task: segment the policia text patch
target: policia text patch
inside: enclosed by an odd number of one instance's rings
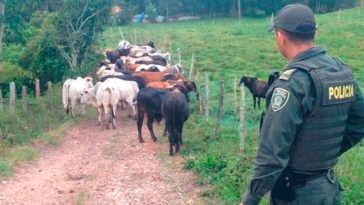
[[[355,100],[355,92],[354,81],[343,81],[341,82],[331,82],[325,83],[323,84],[324,90],[324,94],[323,105],[330,105],[335,104],[346,103]]]

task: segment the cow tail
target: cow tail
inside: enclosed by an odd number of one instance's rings
[[[62,96],[63,106],[66,111],[67,115],[69,112],[69,102],[68,104],[69,98],[69,92],[70,84],[67,84],[63,86],[62,92]]]

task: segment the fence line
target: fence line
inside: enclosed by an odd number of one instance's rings
[[[245,127],[245,117],[244,119],[245,113],[245,92],[244,83],[242,83],[240,89],[241,87],[241,97],[240,114],[240,127],[239,125],[240,131],[240,153],[244,153],[245,149],[245,140],[246,134],[244,129]]]
[[[40,98],[40,84],[39,79],[36,79],[35,84],[36,98],[38,101]]]
[[[10,95],[9,106],[9,110],[11,114],[15,114],[15,83],[13,82],[11,82],[9,86],[10,86]]]
[[[27,88],[26,86],[22,86],[22,99],[23,111],[27,111]]]
[[[209,83],[208,74],[207,72],[203,73],[205,74],[205,82],[206,80],[205,87],[205,120],[208,121],[209,115]]]
[[[222,119],[222,111],[224,96],[224,80],[222,80],[221,83],[220,90],[219,103],[217,119],[216,127],[215,132],[215,139],[219,137],[221,121]]]

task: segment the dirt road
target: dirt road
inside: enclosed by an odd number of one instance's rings
[[[146,205],[153,204],[164,205],[201,204],[198,197],[199,189],[195,184],[195,178],[192,173],[182,169],[182,160],[179,155],[171,157],[168,156],[168,143],[154,143],[151,139],[146,127],[143,127],[143,132],[146,143],[140,144],[137,139],[136,121],[126,117],[125,113],[117,117],[117,130],[99,131],[96,119],[85,122],[69,131],[61,145],[57,147],[40,147],[42,154],[38,161],[25,164],[18,167],[14,176],[0,184],[0,204],[10,204],[43,205],[54,204],[58,205],[81,204],[99,205],[103,204],[132,205]],[[160,130],[165,126],[161,125],[156,130]]]

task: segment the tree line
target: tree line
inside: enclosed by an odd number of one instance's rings
[[[35,77],[43,80],[40,88],[44,88],[47,81],[60,82],[66,77],[72,77],[76,75],[87,75],[95,66],[97,61],[104,57],[93,48],[98,35],[102,33],[106,27],[118,24],[128,23],[135,14],[145,12],[153,18],[160,15],[170,18],[182,15],[199,15],[212,18],[228,16],[229,17],[238,17],[238,0],[103,0],[0,0],[0,84],[4,93],[8,93],[8,83],[13,81],[18,85],[25,85],[32,89]],[[273,11],[275,13],[286,4],[298,2],[308,5],[317,13],[323,13],[364,4],[364,0],[240,0],[242,16],[258,17],[270,15]],[[122,10],[116,14],[112,12],[116,5]]]
[[[171,17],[181,15],[199,15],[213,17],[227,16],[234,17],[238,15],[238,0],[126,0],[114,2],[118,5],[126,10],[131,9],[131,10],[136,9],[137,12],[153,12],[153,10],[160,15]],[[241,11],[244,16],[257,17],[269,15],[273,12],[274,13],[278,12],[281,8],[288,4],[295,3],[299,3],[304,4],[312,8],[315,13],[324,13],[347,8],[351,8],[363,2],[363,0],[240,0],[241,7]]]

